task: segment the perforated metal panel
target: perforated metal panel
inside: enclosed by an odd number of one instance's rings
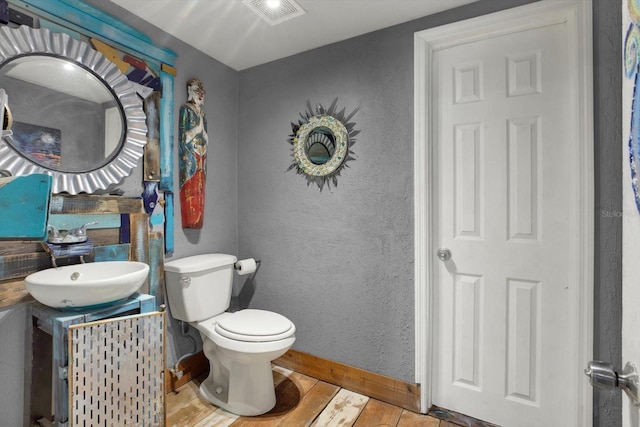
[[[164,339],[165,335],[164,312],[149,313],[69,326],[69,424],[76,426],[164,426]]]

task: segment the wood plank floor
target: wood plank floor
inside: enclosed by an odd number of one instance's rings
[[[273,410],[266,414],[256,417],[238,417],[212,405],[200,397],[198,389],[201,380],[192,381],[166,396],[166,426],[177,427],[208,427],[217,426],[250,427],[266,426],[301,427],[306,426],[329,427],[345,427],[349,426],[362,427],[387,426],[406,427],[455,427],[457,424],[426,415],[414,413],[310,377],[275,365],[273,371],[277,403]]]

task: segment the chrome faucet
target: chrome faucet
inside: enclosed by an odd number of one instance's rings
[[[59,243],[61,242],[61,238],[59,230],[57,227],[51,224],[47,224],[48,234],[48,238],[47,240],[52,243]]]
[[[97,221],[93,221],[82,225],[82,226],[68,230],[66,236],[62,240],[63,243],[77,243],[84,242],[88,239],[87,232],[87,226],[94,225],[98,223]]]
[[[88,239],[87,231],[87,227],[99,223],[94,221],[82,225],[82,226],[70,229],[65,233],[61,233],[57,227],[51,224],[46,225],[49,231],[46,242],[41,242],[44,249],[51,257],[52,265],[57,268],[56,258],[79,257],[81,262],[85,263],[84,255],[90,255],[93,251],[93,242]]]
[[[47,242],[54,244],[62,244],[81,243],[86,242],[88,238],[87,231],[87,227],[98,223],[97,221],[93,221],[82,225],[82,226],[70,229],[66,233],[62,232],[55,226],[51,224],[48,224],[48,233]]]

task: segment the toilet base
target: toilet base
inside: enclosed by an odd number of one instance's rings
[[[243,416],[254,416],[263,414],[270,411],[276,405],[276,399],[270,361],[266,365],[258,364],[261,366],[244,366],[245,372],[242,374],[248,374],[247,378],[251,379],[250,381],[234,380],[234,375],[230,375],[231,380],[228,384],[228,390],[221,385],[214,383],[213,371],[200,386],[200,394],[204,399],[221,408],[231,413]],[[247,367],[254,372],[246,372]]]
[[[266,413],[275,407],[276,401],[271,361],[283,355],[293,344],[295,340],[295,335],[275,341],[268,341],[262,342],[233,340],[220,335],[215,332],[215,323],[206,322],[195,324],[201,334],[203,345],[203,352],[209,362],[210,370],[208,377],[200,386],[200,394],[204,399],[229,412],[244,416],[254,416]]]

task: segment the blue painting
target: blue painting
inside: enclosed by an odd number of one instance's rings
[[[36,163],[44,167],[54,169],[58,169],[61,164],[61,131],[57,129],[36,125],[19,122],[14,122],[12,127],[13,135],[13,146],[25,156]]]

